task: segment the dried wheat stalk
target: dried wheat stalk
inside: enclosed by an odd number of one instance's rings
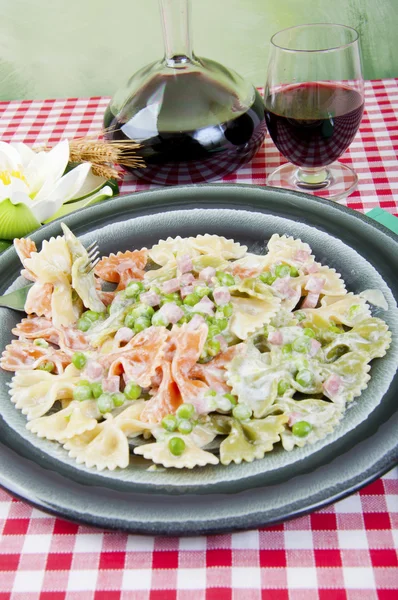
[[[107,179],[112,178],[120,178],[121,174],[115,165],[118,165],[130,168],[145,168],[145,161],[134,153],[140,146],[140,144],[129,140],[124,141],[108,140],[94,135],[83,137],[69,140],[70,158],[70,162],[77,163],[88,162],[92,162],[92,171],[95,175],[103,177]],[[50,150],[49,147],[35,148],[38,150]]]

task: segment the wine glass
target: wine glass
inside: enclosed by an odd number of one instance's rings
[[[271,50],[264,96],[267,128],[277,148],[289,162],[272,172],[267,180],[267,185],[309,192],[334,200],[338,200],[350,194],[357,187],[358,178],[355,172],[346,165],[336,161],[344,154],[356,135],[364,111],[364,90],[358,34],[352,27],[335,24],[313,24],[293,27],[277,32],[271,39]]]

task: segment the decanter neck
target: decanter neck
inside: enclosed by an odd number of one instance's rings
[[[167,66],[176,68],[183,67],[188,63],[192,62],[193,58],[193,54],[191,40],[191,0],[159,0],[161,13],[165,52],[165,61]]]

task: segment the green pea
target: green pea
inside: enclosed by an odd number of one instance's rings
[[[289,381],[283,379],[279,381],[277,391],[278,395],[281,396],[288,390],[290,386]]]
[[[103,414],[112,410],[113,410],[114,406],[112,395],[107,393],[103,393],[97,400],[97,406],[100,412]]]
[[[226,318],[216,318],[214,321],[214,325],[218,327],[220,331],[222,331],[226,329],[228,325],[228,319]]]
[[[141,388],[139,385],[132,381],[131,381],[126,384],[124,391],[125,396],[130,400],[135,400],[139,398],[141,394]]]
[[[315,333],[313,329],[309,328],[304,328],[303,332],[305,336],[309,337],[310,338],[315,338]]]
[[[84,312],[82,316],[85,320],[86,319],[92,323],[100,319],[102,315],[102,313],[90,310],[88,310]]]
[[[49,343],[45,340],[41,338],[38,338],[33,341],[34,345],[40,347],[47,348],[49,347]]]
[[[188,322],[189,321],[188,316],[184,315],[177,323],[178,325],[182,325]]]
[[[161,299],[160,306],[163,306],[164,304],[173,302],[178,305],[181,306],[183,302],[181,296],[179,292],[175,292],[168,294],[164,294]]]
[[[275,275],[277,278],[281,278],[286,277],[290,275],[290,268],[288,265],[284,264],[280,265],[277,265],[275,268]]]
[[[112,396],[113,403],[115,407],[119,407],[123,405],[125,403],[126,399],[125,395],[121,392],[115,392],[117,393],[113,393]]]
[[[303,387],[307,387],[311,385],[313,381],[313,376],[311,372],[307,369],[301,369],[297,374],[295,378],[296,381]]]
[[[232,316],[233,312],[233,304],[231,303],[226,303],[222,308],[223,313],[225,317],[229,317]]]
[[[304,320],[308,317],[307,316],[304,312],[300,311],[297,311],[293,313],[295,317],[296,317],[299,322]]]
[[[193,405],[189,403],[184,403],[179,406],[177,410],[177,414],[178,418],[183,419],[189,419],[193,417],[195,413],[195,409]]]
[[[299,273],[296,267],[292,266],[290,268],[290,276],[293,277],[298,277],[299,275]]]
[[[131,314],[127,314],[124,320],[124,324],[125,326],[131,328],[129,329],[134,329],[135,320],[133,316]]]
[[[84,318],[84,316],[81,316],[77,322],[77,329],[81,330],[79,331],[86,332],[91,326],[92,322],[88,319]]]
[[[200,296],[195,293],[190,293],[184,298],[183,302],[185,305],[192,306],[196,305],[200,300],[201,299]]]
[[[217,355],[220,352],[221,346],[219,341],[214,339],[209,339],[206,344],[206,348],[207,354],[213,357]]]
[[[237,397],[230,393],[227,393],[223,395],[223,397],[230,401],[230,402],[232,406],[236,406],[238,401],[237,398]]]
[[[295,423],[294,423],[292,427],[292,434],[298,437],[306,437],[311,432],[313,428],[311,424],[306,421],[299,421]]]
[[[216,271],[216,277],[223,287],[224,286],[231,286],[235,284],[235,280],[234,278],[231,274],[221,271]]]
[[[159,311],[156,311],[152,318],[152,325],[157,326],[162,326],[166,327],[169,325],[169,321],[163,313]]]
[[[92,396],[96,399],[100,397],[103,392],[102,386],[100,382],[94,382],[90,384]]]
[[[265,272],[264,272],[259,275],[259,279],[264,283],[268,285],[271,285],[276,279],[277,278],[273,276],[271,272],[267,271]]]
[[[40,364],[37,368],[37,369],[45,371],[50,373],[54,370],[55,366],[55,365],[52,361],[48,361]]]
[[[210,294],[212,290],[207,286],[196,286],[194,289],[194,293],[201,298]]]
[[[163,428],[168,432],[172,432],[176,430],[178,425],[178,420],[174,415],[170,414],[163,418],[161,423]]]
[[[127,298],[132,298],[144,291],[144,286],[142,282],[138,281],[134,282],[130,282],[126,288],[125,292]]]
[[[88,400],[92,398],[92,392],[90,384],[84,385],[83,382],[79,382],[79,384],[74,388],[73,393],[73,399],[76,400],[81,401]]]
[[[80,352],[75,352],[72,357],[72,362],[75,367],[80,370],[84,368],[86,364],[87,360],[87,359],[84,353]]]
[[[292,346],[293,350],[297,352],[304,353],[309,349],[310,342],[308,337],[305,337],[301,338],[297,338],[293,341]]]
[[[215,337],[215,336],[220,334],[221,332],[220,328],[217,325],[213,324],[209,326],[208,333],[208,337],[210,338]]]
[[[286,355],[288,355],[292,354],[292,344],[288,343],[289,344],[285,344],[282,348],[282,353]]]
[[[174,437],[169,440],[168,447],[170,451],[174,456],[178,456],[182,455],[186,447],[184,440],[179,437]]]
[[[153,316],[155,312],[153,308],[144,304],[139,304],[139,305],[133,308],[129,313],[135,320],[139,318],[140,317],[145,317],[149,319]]]
[[[252,411],[247,405],[243,404],[239,404],[233,408],[232,413],[234,417],[238,420],[243,421],[250,419],[252,415]]]
[[[150,318],[148,318],[144,316],[139,316],[135,321],[134,325],[134,329],[135,333],[138,333],[150,327],[151,323]]]
[[[185,435],[191,433],[193,429],[193,427],[192,422],[187,419],[183,419],[179,422],[178,427],[178,431],[183,434]]]
[[[210,389],[206,391],[205,396],[208,396],[213,397],[217,396],[217,392],[214,390]]]
[[[334,325],[330,325],[332,326],[329,326],[329,331],[339,334],[343,333],[343,330],[337,326]]]

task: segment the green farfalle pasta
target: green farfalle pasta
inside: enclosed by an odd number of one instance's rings
[[[332,342],[325,347],[324,351],[326,359],[332,360],[335,354],[336,349],[341,348],[345,348],[350,351],[358,351],[368,354],[368,360],[378,357],[384,356],[391,342],[391,335],[385,322],[378,318],[374,317],[369,317],[356,323],[351,330],[337,335]]]
[[[263,458],[265,453],[272,451],[274,444],[278,442],[288,420],[287,415],[281,415],[272,415],[260,420],[255,419],[244,422],[239,422],[235,419],[231,420],[230,425],[231,430],[226,439],[221,442],[220,449],[220,462],[226,466],[232,462],[239,465],[242,461],[251,462],[255,459]]]

